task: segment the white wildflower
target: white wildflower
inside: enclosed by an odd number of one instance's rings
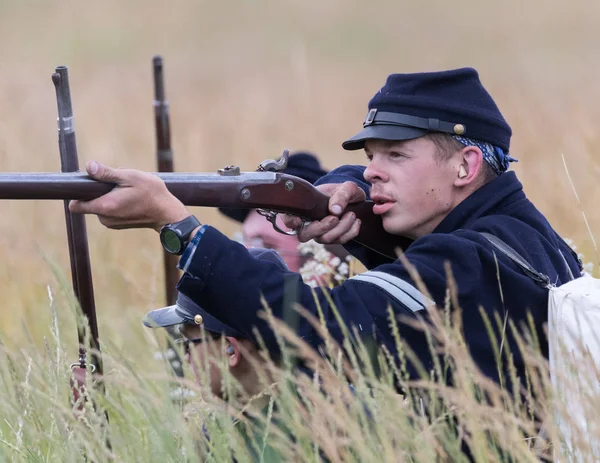
[[[343,276],[347,276],[349,272],[349,265],[345,262],[344,262],[340,264],[337,269],[338,274]]]
[[[301,274],[303,281],[311,287],[328,286],[334,283],[338,284],[346,280],[350,272],[350,263],[353,259],[352,256],[346,256],[342,259],[329,251],[324,245],[312,240],[306,243],[299,243],[298,250],[301,255],[308,257],[304,265],[300,268],[299,273]]]
[[[315,270],[317,275],[324,275],[328,273],[329,273],[330,269],[325,266],[324,264],[320,263],[316,266],[316,268]]]
[[[331,255],[324,247],[323,248],[318,250],[314,255],[314,259],[321,262],[324,262],[329,260]]]
[[[323,245],[318,243],[314,240],[310,240],[310,241],[303,243],[299,243],[298,247],[297,248],[301,255],[314,255],[319,249],[323,247]]]

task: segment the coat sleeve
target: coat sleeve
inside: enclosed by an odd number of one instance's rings
[[[332,184],[343,183],[347,181],[350,181],[355,183],[365,192],[367,199],[370,199],[370,188],[371,184],[364,179],[364,172],[366,168],[364,166],[356,165],[345,165],[334,169],[316,181],[314,186],[325,184]]]
[[[260,315],[267,304],[275,317],[284,320],[302,338],[314,347],[320,346],[322,340],[310,324],[293,309],[297,302],[315,317],[321,319],[334,339],[341,343],[345,338],[343,326],[355,330],[361,338],[375,340],[379,344],[385,344],[392,354],[396,354],[396,345],[389,327],[389,306],[396,317],[413,317],[424,313],[425,307],[432,302],[415,287],[407,273],[398,261],[352,278],[332,289],[320,288],[314,289],[303,283],[299,274],[282,270],[272,263],[258,260],[251,256],[245,247],[230,240],[213,227],[207,227],[192,258],[183,266],[187,269],[178,285],[178,289],[212,315],[234,328],[249,338],[257,340],[254,327],[271,353],[280,351],[275,336],[268,324]],[[434,286],[439,286],[439,279],[444,278],[441,286],[445,288],[444,265],[435,261],[418,266],[429,274],[424,279],[435,280]],[[402,333],[409,343],[413,334],[407,326]],[[425,261],[438,254],[425,255]],[[444,298],[443,288],[439,297]]]

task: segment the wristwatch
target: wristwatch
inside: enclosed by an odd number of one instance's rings
[[[201,224],[195,216],[191,215],[180,221],[164,225],[160,230],[160,240],[162,245],[166,252],[176,255],[182,255],[187,245],[190,235],[195,228],[201,225]]]

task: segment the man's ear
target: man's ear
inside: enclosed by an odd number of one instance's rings
[[[234,337],[226,336],[225,348],[225,352],[228,358],[228,363],[230,368],[238,366],[242,358],[242,353],[240,349],[240,343],[238,339]]]
[[[456,178],[453,184],[458,187],[463,187],[472,184],[478,177],[483,165],[483,155],[479,147],[475,146],[465,146],[460,152],[459,162],[456,167]]]

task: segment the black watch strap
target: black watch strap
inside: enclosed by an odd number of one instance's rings
[[[191,215],[180,221],[164,225],[160,231],[160,239],[164,249],[171,254],[180,255],[183,253],[188,244],[190,235],[194,229],[201,225],[200,221],[195,216]]]

